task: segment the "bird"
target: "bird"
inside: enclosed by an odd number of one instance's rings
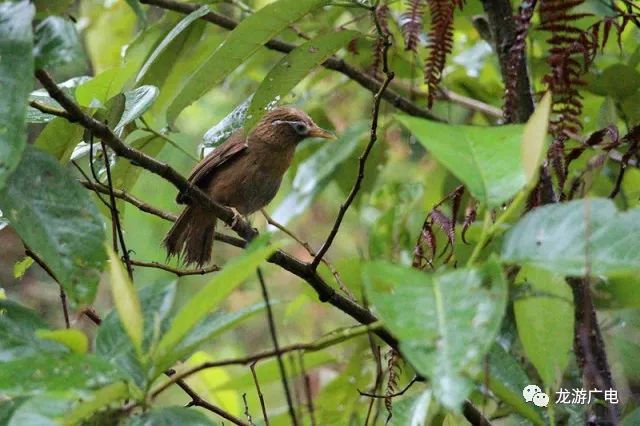
[[[246,216],[263,208],[274,198],[279,189],[283,177],[292,162],[296,146],[304,139],[314,137],[329,139],[336,139],[334,134],[318,126],[304,111],[288,106],[281,106],[268,111],[248,135],[241,128],[232,134],[225,142],[216,148],[198,163],[191,172],[188,181],[204,191],[215,201],[234,210],[235,214]],[[178,204],[187,204],[163,240],[163,244],[169,257],[176,256],[186,265],[195,264],[202,267],[211,260],[217,217],[210,212],[191,202],[187,195],[180,191],[175,199]]]

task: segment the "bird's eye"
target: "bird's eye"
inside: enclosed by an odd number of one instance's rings
[[[304,123],[300,122],[296,122],[298,123],[293,123],[293,127],[296,132],[300,135],[306,135],[308,131],[308,130],[307,126]]]

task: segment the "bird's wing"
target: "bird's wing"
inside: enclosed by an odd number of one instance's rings
[[[195,167],[188,178],[189,182],[193,183],[198,186],[206,181],[208,176],[218,170],[220,166],[239,156],[248,147],[247,142],[242,130],[233,135],[223,144],[216,148]]]

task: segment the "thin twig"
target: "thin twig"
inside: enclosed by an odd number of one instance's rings
[[[381,361],[380,347],[376,345],[372,335],[369,333],[369,341],[372,353],[373,356],[376,362],[376,376],[372,392],[373,394],[377,393],[382,383],[383,377],[383,371]],[[372,398],[369,402],[366,419],[365,422],[365,426],[368,426],[372,411],[376,399]],[[376,424],[375,420],[372,424]]]
[[[174,274],[179,277],[183,276],[196,275],[204,275],[213,272],[219,271],[221,269],[218,265],[213,265],[203,268],[187,270],[189,269],[179,269],[166,264],[162,264],[158,262],[147,262],[131,259],[130,261],[132,265],[144,267],[160,269],[166,271],[170,272]]]
[[[313,401],[313,397],[311,389],[310,378],[306,371],[303,354],[300,351],[298,354],[298,359],[300,366],[301,372],[304,382],[304,389],[306,400],[307,409],[310,419],[311,426],[315,426],[316,424],[314,408]]]
[[[144,118],[140,116],[140,119],[144,126],[141,130],[147,131],[155,136],[164,140],[191,159],[195,161],[199,161],[199,159],[187,151],[177,143],[166,135],[154,129],[150,126],[148,124]]]
[[[66,294],[62,285],[54,273],[46,263],[28,247],[25,244],[25,255],[31,257],[52,279],[58,284],[60,291],[60,297],[63,313],[66,328],[70,328],[70,324],[68,307]]]
[[[358,390],[360,395],[376,399],[380,399],[391,398],[403,395],[407,391],[411,388],[412,385],[418,381],[418,377],[414,376],[410,382],[401,390],[397,392],[389,394],[378,394],[365,392]]]
[[[250,368],[256,389],[258,395],[265,424],[267,426],[269,425],[269,422],[267,414],[266,407],[263,394],[261,390],[255,369],[256,361],[250,364]]]
[[[269,215],[265,209],[261,209],[261,212],[269,225],[272,225],[292,238],[306,250],[311,257],[315,257],[317,254],[311,247],[308,242],[302,240],[291,231],[283,225],[276,221]],[[339,273],[329,261],[323,257],[321,261],[327,266],[337,283],[339,287],[350,299],[354,301],[356,300],[354,296],[346,286],[342,280]]]
[[[242,396],[244,406],[245,410],[244,413],[250,425],[255,426],[255,424],[253,423],[251,415],[249,411],[248,403],[246,397],[246,393],[243,393]]]
[[[71,115],[67,111],[56,108],[39,102],[34,100],[29,101],[29,105],[43,113],[67,119],[68,121],[72,122],[74,121]]]
[[[116,200],[113,191],[113,185],[108,155],[104,141],[101,141],[101,146],[105,160],[105,164],[107,179],[110,201],[110,208],[112,220],[113,223],[117,232],[117,236],[122,250],[122,258],[126,266],[129,279],[133,280],[133,270],[130,257],[126,245],[117,207]]]
[[[298,421],[294,409],[290,391],[288,383],[286,371],[280,350],[278,340],[276,327],[272,309],[264,277],[261,269],[257,267],[257,274],[261,289],[264,302],[266,305],[267,316],[269,329],[276,356],[277,361],[280,372],[281,380],[287,403],[290,417],[293,425],[298,426]]]
[[[364,177],[364,173],[367,159],[377,139],[377,134],[380,106],[383,94],[394,77],[394,73],[390,70],[388,60],[388,51],[392,44],[390,35],[385,33],[381,27],[374,9],[372,9],[371,13],[377,29],[378,35],[383,41],[383,71],[386,77],[375,94],[372,110],[372,121],[371,126],[370,139],[362,154],[359,159],[358,173],[353,186],[345,202],[341,205],[335,222],[326,240],[314,258],[310,265],[311,269],[315,270],[323,257],[329,249],[337,234],[344,217],[359,191]]]
[[[233,415],[201,398],[190,386],[183,381],[181,380],[176,382],[179,387],[192,399],[187,406],[194,406],[201,407],[216,414],[225,419],[236,425],[241,426],[251,426],[247,422]]]

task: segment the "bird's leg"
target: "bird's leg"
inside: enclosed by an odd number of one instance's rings
[[[232,221],[229,227],[234,228],[242,218],[246,219],[238,210],[232,207],[230,207],[234,215]]]

